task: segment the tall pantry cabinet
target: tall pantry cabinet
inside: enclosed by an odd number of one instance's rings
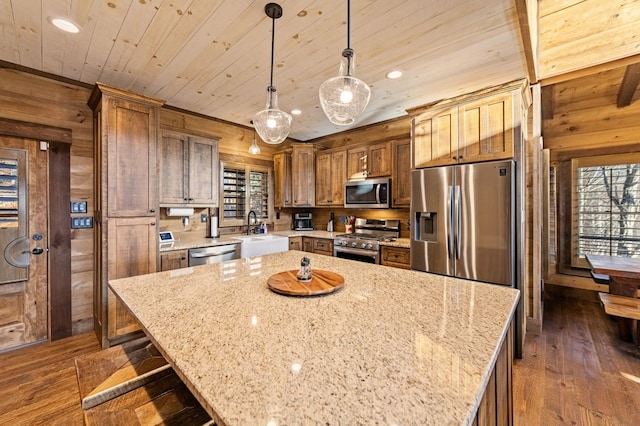
[[[109,280],[156,272],[158,255],[157,232],[158,215],[157,156],[158,114],[163,102],[109,87],[97,83],[88,103],[94,112],[95,201],[94,224],[95,228],[94,257],[94,328],[103,348],[128,340],[140,331],[140,327],[128,311],[108,288]]]

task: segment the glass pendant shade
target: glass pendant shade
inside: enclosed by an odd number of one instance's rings
[[[267,89],[267,99],[266,108],[255,114],[252,119],[257,132],[265,143],[270,144],[278,144],[284,141],[289,134],[292,121],[292,116],[286,112],[278,109],[276,88],[270,85]]]
[[[253,139],[252,143],[248,151],[250,155],[251,154],[254,155],[259,155],[261,152],[260,148],[257,143],[255,135],[255,129],[254,127],[254,132]]]
[[[253,123],[255,129],[265,143],[270,144],[278,144],[284,141],[287,137],[290,131],[292,119],[291,115],[278,109],[278,102],[276,90],[273,84],[274,52],[275,28],[275,20],[280,18],[283,14],[281,6],[275,3],[268,3],[265,7],[265,13],[272,21],[270,84],[267,88],[267,99],[266,108],[260,111],[253,116]]]
[[[320,86],[319,95],[321,105],[326,115],[331,122],[337,125],[348,125],[353,124],[365,109],[370,99],[371,91],[367,84],[353,75],[355,54],[351,49],[346,49],[343,53],[344,58],[341,62],[339,76],[328,79]]]

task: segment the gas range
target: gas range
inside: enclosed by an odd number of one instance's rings
[[[343,248],[348,248],[375,252],[379,251],[380,246],[380,242],[389,241],[393,241],[399,237],[399,220],[387,220],[358,218],[355,222],[354,233],[339,234],[334,237],[334,252]]]

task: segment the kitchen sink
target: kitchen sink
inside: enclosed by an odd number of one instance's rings
[[[264,255],[279,252],[286,251],[289,249],[288,238],[289,237],[272,235],[249,235],[245,236],[240,236],[234,237],[241,240],[240,253],[241,258],[251,257]]]

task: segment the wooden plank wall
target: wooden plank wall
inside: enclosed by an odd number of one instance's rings
[[[552,99],[542,100],[545,104],[550,105],[553,111],[553,117],[544,112],[543,129],[544,147],[549,149],[551,166],[558,172],[562,169],[561,165],[573,157],[640,151],[640,94],[638,90],[630,106],[622,108],[616,107],[616,98],[626,68],[619,68],[564,82],[542,88],[548,98],[551,93]],[[547,283],[592,290],[606,291],[606,286],[596,284],[588,277],[582,277],[557,273],[557,264],[551,263]],[[551,253],[560,255],[561,243],[569,237],[561,233],[560,223],[556,223],[556,246],[550,248]],[[559,197],[557,202],[551,206],[556,209],[549,212],[553,218],[562,219],[558,214],[560,204],[564,201]],[[559,180],[560,174],[553,174],[558,177],[555,188],[570,184]],[[551,194],[552,198],[557,194]]]
[[[71,160],[71,200],[87,201],[89,213],[93,211],[93,133],[92,112],[86,103],[90,93],[90,89],[60,82],[10,69],[0,69],[0,115],[5,118],[58,127],[72,129]],[[93,327],[92,314],[93,250],[93,229],[71,230],[72,308],[73,334],[90,331]]]

